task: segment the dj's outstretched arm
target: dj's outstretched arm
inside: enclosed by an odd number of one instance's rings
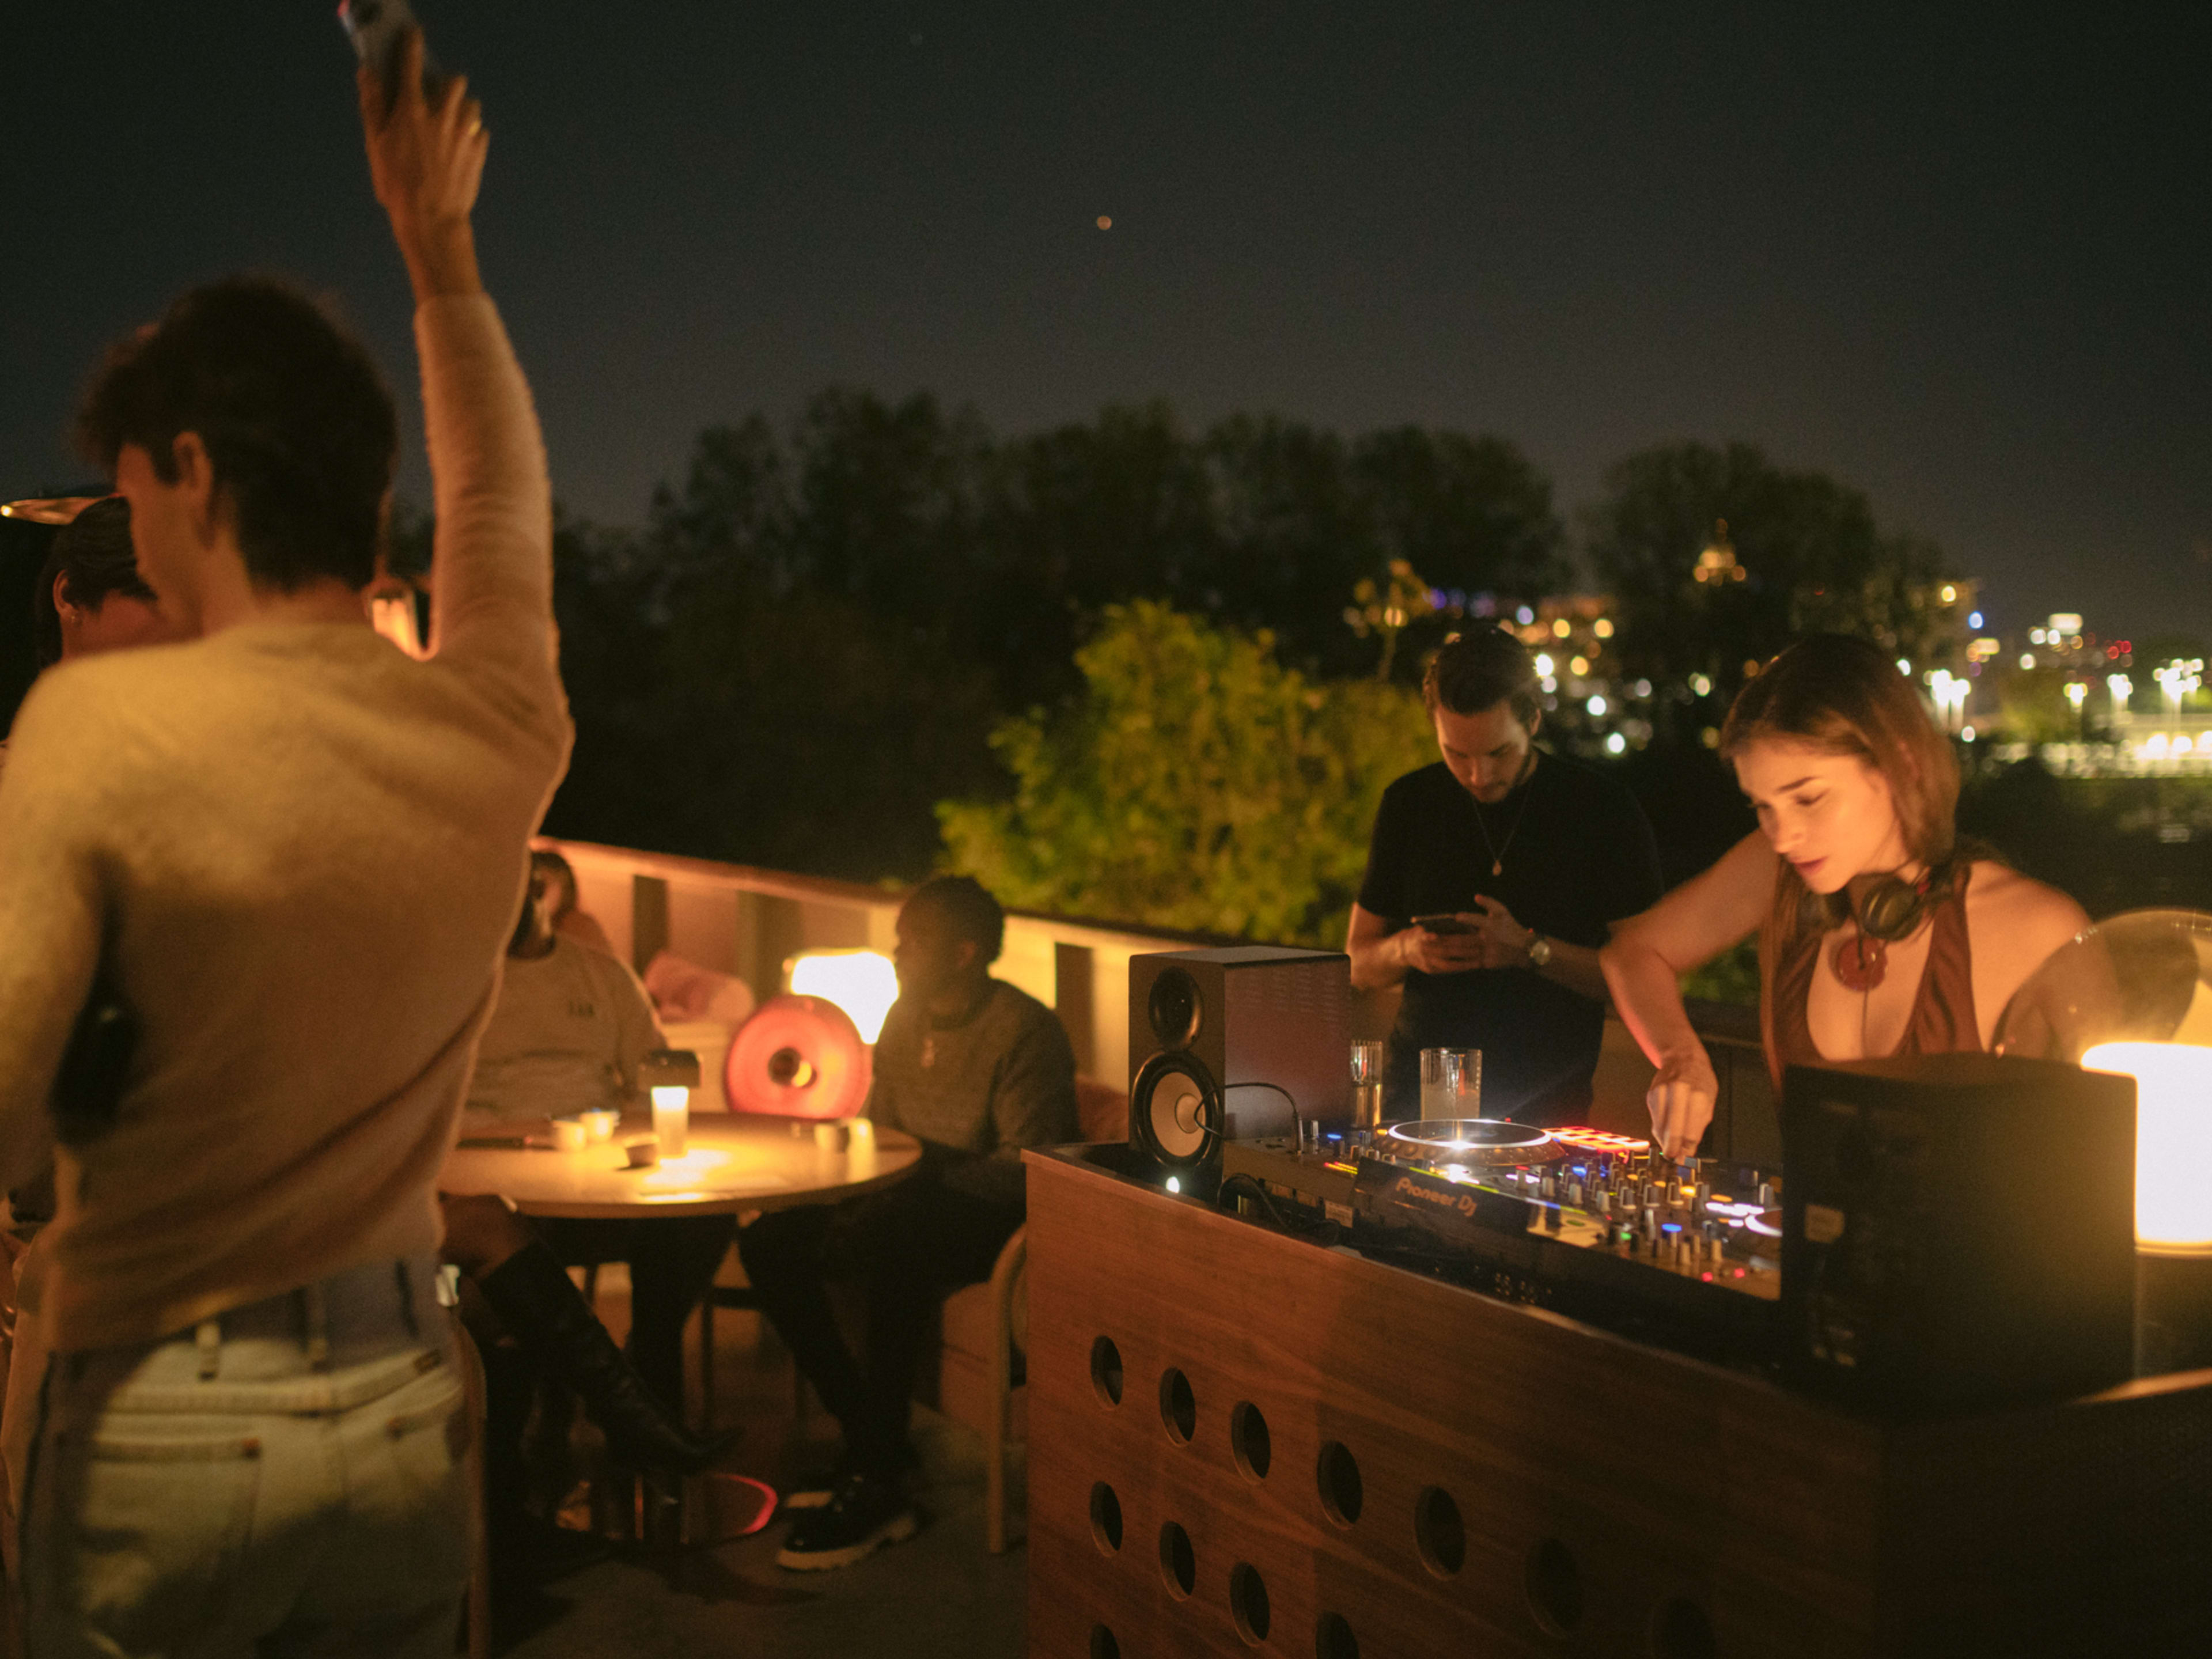
[[[1689,1022],[1680,994],[1680,977],[1736,944],[1759,927],[1771,902],[1777,872],[1776,855],[1764,832],[1753,831],[1706,871],[1669,892],[1653,908],[1616,924],[1611,941],[1599,952],[1600,965],[1622,1018],[1658,1072],[1646,1094],[1655,1143],[1666,1156],[1678,1160],[1692,1156],[1714,1112],[1718,1086],[1711,1059]]]

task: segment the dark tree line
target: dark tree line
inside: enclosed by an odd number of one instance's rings
[[[1059,702],[1079,689],[1073,653],[1108,605],[1147,598],[1217,623],[1270,631],[1285,659],[1322,678],[1372,672],[1376,651],[1343,623],[1353,586],[1402,558],[1440,586],[1537,598],[1571,580],[1548,481],[1504,440],[1407,428],[1348,438],[1280,418],[1238,416],[1193,434],[1163,404],[1107,410],[1094,422],[1007,438],[924,395],[892,404],[861,392],[824,392],[783,433],[759,417],[702,434],[681,483],[659,490],[644,528],[623,532],[564,520],[556,541],[564,670],[579,726],[576,757],[548,823],[558,833],[864,879],[923,873],[939,854],[935,804],[1005,787],[987,737],[1005,716]]]
[[[1407,625],[1388,660],[1401,685],[1480,595],[1499,612],[1578,586],[1610,592],[1618,628],[1602,672],[1618,683],[1648,678],[1652,743],[1617,762],[1659,828],[1670,880],[1694,872],[1749,827],[1730,774],[1703,744],[1752,663],[1813,628],[1863,633],[1923,662],[1957,641],[1965,605],[1945,604],[1942,556],[1931,543],[1881,527],[1865,495],[1819,472],[1786,470],[1749,445],[1662,444],[1625,458],[1578,519],[1586,575],[1577,576],[1548,480],[1506,440],[1408,427],[1347,436],[1278,417],[1237,416],[1192,433],[1163,404],[1106,410],[1093,422],[1007,437],[925,395],[893,404],[862,392],[831,390],[782,431],[759,416],[702,433],[681,482],[658,490],[643,527],[616,530],[565,518],[556,530],[557,599],[578,747],[548,823],[556,833],[861,880],[920,876],[940,858],[939,803],[1004,798],[1012,785],[988,739],[1009,718],[1060,708],[1084,690],[1075,654],[1110,606],[1156,599],[1207,625],[1266,634],[1281,662],[1317,684],[1376,673],[1383,642],[1346,623],[1353,592],[1403,592],[1408,569],[1445,608]],[[1723,518],[1744,577],[1713,586],[1692,574]]]

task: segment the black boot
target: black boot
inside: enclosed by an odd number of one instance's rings
[[[550,1248],[541,1243],[526,1246],[476,1283],[508,1332],[532,1358],[578,1395],[617,1460],[635,1468],[681,1474],[701,1472],[726,1442],[708,1445],[695,1440],[653,1394],[595,1316]]]

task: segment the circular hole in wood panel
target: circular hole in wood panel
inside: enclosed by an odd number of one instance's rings
[[[1188,1443],[1195,1431],[1196,1407],[1194,1392],[1187,1376],[1177,1368],[1170,1367],[1162,1374],[1159,1397],[1162,1419],[1171,1440],[1181,1445]]]
[[[1111,1554],[1119,1552],[1123,1537],[1123,1518],[1117,1496],[1110,1486],[1102,1481],[1094,1483],[1090,1496],[1090,1516],[1094,1540],[1103,1553]]]
[[[1170,1594],[1179,1599],[1187,1598],[1194,1590],[1196,1575],[1194,1554],[1188,1532],[1178,1523],[1170,1521],[1163,1526],[1159,1538],[1159,1553],[1163,1577]]]
[[[1328,1518],[1340,1527],[1350,1528],[1358,1520],[1364,1503],[1363,1483],[1358,1463],[1348,1448],[1333,1439],[1322,1444],[1317,1468],[1317,1483],[1321,1504]]]
[[[1583,1591],[1576,1559],[1565,1545],[1554,1537],[1540,1540],[1531,1550],[1525,1566],[1525,1587],[1528,1605],[1538,1626],[1548,1635],[1562,1638],[1575,1630],[1583,1613]]]
[[[1239,1471],[1255,1481],[1266,1479],[1272,1462],[1271,1437],[1266,1419],[1259,1407],[1249,1401],[1240,1401],[1231,1409],[1230,1426],[1231,1452]]]
[[[1102,1403],[1110,1407],[1119,1405],[1122,1397],[1124,1376],[1123,1364],[1117,1346],[1111,1339],[1102,1335],[1093,1340],[1091,1355],[1091,1372],[1095,1391]]]
[[[1094,1624],[1091,1632],[1090,1644],[1091,1659],[1120,1659],[1119,1644],[1110,1629],[1102,1624]]]
[[[1684,1598],[1675,1597],[1662,1601],[1652,1618],[1649,1644],[1653,1659],[1715,1659],[1717,1647],[1710,1619],[1700,1607]]]
[[[1239,1563],[1233,1567],[1230,1577],[1230,1600],[1234,1621],[1240,1635],[1250,1644],[1257,1645],[1266,1642],[1271,1624],[1271,1610],[1267,1591],[1260,1572],[1249,1564]]]
[[[1358,1659],[1359,1645],[1347,1620],[1341,1613],[1324,1611],[1316,1624],[1316,1659]]]
[[[1414,1516],[1416,1541],[1423,1563],[1431,1573],[1442,1578],[1457,1575],[1465,1564],[1465,1527],[1455,1498],[1439,1486],[1425,1487],[1417,1499]]]

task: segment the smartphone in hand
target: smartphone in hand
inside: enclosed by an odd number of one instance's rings
[[[1439,935],[1466,935],[1476,931],[1473,925],[1463,921],[1455,915],[1445,913],[1413,918],[1413,925],[1431,933]]]
[[[383,88],[387,112],[398,100],[402,45],[408,29],[419,27],[407,0],[341,0],[337,13],[361,61],[374,67]],[[444,83],[445,76],[434,68],[426,49],[422,67],[425,97],[433,96]]]

